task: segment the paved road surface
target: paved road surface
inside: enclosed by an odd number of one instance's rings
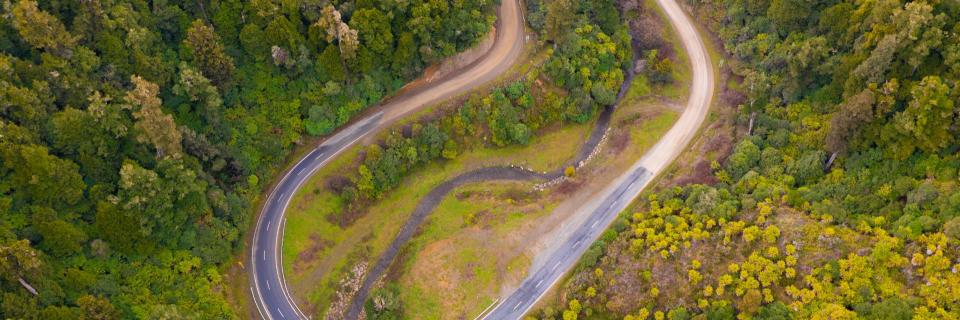
[[[714,75],[708,55],[696,28],[674,0],[657,0],[678,32],[691,61],[693,69],[693,81],[687,106],[675,125],[629,170],[609,185],[591,202],[579,208],[575,215],[586,217],[580,225],[571,230],[550,252],[542,263],[538,263],[516,290],[508,295],[488,313],[484,315],[484,319],[519,319],[527,313],[545,293],[552,286],[577,262],[583,253],[602,233],[616,217],[645,187],[650,181],[676,158],[697,132],[709,110],[714,88]]]
[[[505,0],[500,7],[496,38],[493,46],[484,57],[457,73],[405,93],[377,108],[381,110],[355,123],[335,134],[305,156],[285,174],[266,200],[257,222],[250,248],[250,290],[261,319],[311,319],[299,309],[296,301],[288,291],[282,268],[281,248],[285,223],[285,211],[293,195],[308,178],[329,160],[361,138],[387,126],[396,120],[417,109],[440,101],[451,96],[468,91],[494,79],[512,66],[521,53],[524,39],[524,29],[522,13],[516,0]]]

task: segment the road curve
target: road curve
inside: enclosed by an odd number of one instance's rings
[[[264,202],[255,227],[250,248],[250,291],[260,317],[264,319],[307,319],[311,318],[302,312],[288,290],[283,272],[281,248],[285,223],[285,212],[293,196],[312,174],[334,157],[360,139],[387,126],[405,115],[422,107],[439,102],[448,97],[468,91],[492,80],[510,68],[521,54],[524,40],[524,26],[522,14],[517,0],[503,1],[498,11],[497,33],[492,48],[479,60],[466,67],[460,72],[402,94],[379,106],[379,111],[343,129],[306,154],[299,162],[287,171]]]
[[[715,80],[710,59],[703,42],[694,25],[675,0],[657,0],[678,33],[691,61],[693,76],[688,103],[684,112],[671,129],[638,161],[627,171],[610,184],[592,201],[580,207],[574,215],[582,222],[563,235],[541,259],[517,289],[507,295],[488,313],[483,315],[483,319],[521,319],[563,275],[576,263],[592,242],[596,240],[625,207],[635,199],[651,180],[665,168],[685,149],[705,119],[712,100]]]
[[[361,285],[349,305],[345,319],[357,319],[361,313],[370,291],[387,270],[398,255],[402,247],[406,245],[432,212],[439,205],[449,192],[462,185],[481,182],[494,181],[524,181],[537,180],[550,181],[564,177],[564,168],[571,166],[579,167],[599,145],[609,126],[610,120],[616,104],[604,108],[597,120],[589,136],[574,157],[561,166],[549,172],[538,172],[516,166],[504,166],[484,167],[463,173],[434,187],[429,193],[418,202],[411,216],[403,225],[397,235],[387,248],[379,257],[363,278]],[[617,98],[618,102],[623,98],[633,77],[632,66],[627,73],[627,77],[622,84]]]

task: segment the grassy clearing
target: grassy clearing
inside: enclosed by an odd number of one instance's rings
[[[420,236],[411,245],[411,252],[417,252],[408,262],[400,279],[400,297],[406,313],[404,318],[417,319],[461,318],[476,314],[493,302],[502,280],[507,277],[515,277],[523,272],[529,265],[531,259],[515,246],[521,239],[512,232],[523,224],[542,217],[552,210],[552,206],[544,206],[538,202],[540,195],[535,195],[531,198],[513,200],[516,193],[523,193],[532,188],[530,184],[490,182],[461,187],[448,196],[434,212],[433,217]]]
[[[540,236],[535,226],[542,223],[555,224],[561,219],[550,219],[558,205],[568,199],[555,189],[525,198],[516,199],[521,190],[530,190],[532,186],[519,183],[483,183],[459,188],[444,199],[421,234],[411,245],[403,272],[398,281],[406,319],[460,319],[474,316],[490,305],[499,294],[501,286],[519,282],[524,277],[532,257],[529,248]],[[620,172],[634,162],[662,136],[678,118],[678,114],[642,97],[633,97],[614,113],[612,135],[620,134],[627,137],[629,144],[620,150],[606,150],[576,178],[602,183],[608,180],[606,174]],[[649,92],[644,80],[632,84],[631,92]]]
[[[493,149],[481,148],[467,151],[455,160],[438,162],[419,169],[406,178],[403,187],[389,193],[378,203],[368,208],[361,218],[345,229],[333,223],[328,218],[341,212],[343,207],[338,198],[328,191],[325,185],[328,178],[353,169],[353,165],[358,159],[359,147],[353,148],[319,171],[292,200],[287,220],[283,251],[284,266],[289,285],[298,296],[303,296],[322,313],[330,303],[339,280],[347,277],[347,269],[360,261],[371,261],[381,253],[392,240],[419,200],[437,185],[459,174],[475,168],[494,165],[520,164],[538,170],[546,170],[558,167],[573,156],[592,127],[592,123],[549,129],[542,134],[534,138],[529,146],[519,146]]]

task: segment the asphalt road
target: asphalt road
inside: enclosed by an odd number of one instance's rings
[[[380,111],[366,117],[341,130],[308,153],[283,176],[265,201],[257,222],[250,247],[250,291],[260,317],[264,319],[307,319],[311,318],[302,312],[288,290],[283,272],[281,250],[285,220],[284,215],[292,197],[311,175],[339,153],[362,138],[384,128],[405,115],[422,107],[439,102],[449,97],[471,90],[492,80],[510,68],[516,61],[522,51],[524,39],[524,25],[521,11],[517,0],[507,0],[502,2],[498,12],[497,33],[493,46],[484,56],[459,72],[406,92],[377,107]]]
[[[673,161],[686,147],[705,119],[712,99],[715,79],[710,59],[702,40],[691,20],[674,0],[657,0],[658,5],[662,7],[679,35],[691,61],[693,76],[689,98],[685,111],[671,129],[637,162],[626,172],[611,183],[592,201],[581,206],[575,214],[582,222],[564,235],[541,262],[537,263],[519,287],[502,299],[482,318],[487,319],[521,319],[565,273],[574,266],[585,251],[604,231],[623,209],[637,197],[650,181]]]

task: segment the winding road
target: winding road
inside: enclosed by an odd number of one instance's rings
[[[264,202],[253,233],[250,248],[250,291],[260,317],[264,319],[308,319],[312,318],[302,312],[288,290],[283,271],[281,251],[286,210],[293,196],[312,174],[341,152],[362,138],[388,126],[409,113],[461,93],[469,91],[492,80],[509,69],[517,60],[523,50],[524,34],[523,16],[517,0],[507,0],[502,2],[498,12],[497,32],[493,45],[483,57],[456,73],[404,93],[377,107],[378,111],[341,130],[310,151],[285,173]]]
[[[711,61],[704,44],[696,28],[675,0],[657,0],[658,5],[663,9],[677,32],[690,59],[693,73],[689,99],[685,110],[671,129],[638,161],[628,170],[610,184],[590,202],[586,203],[577,210],[574,216],[579,216],[581,223],[573,228],[562,237],[558,237],[560,245],[554,245],[529,272],[527,277],[514,292],[508,294],[490,311],[484,315],[484,319],[521,319],[567,271],[572,268],[586,250],[646,186],[683,151],[696,134],[707,115],[712,101],[715,81]]]
[[[311,175],[339,153],[360,139],[387,126],[403,116],[421,107],[438,102],[447,97],[470,90],[497,77],[514,63],[522,50],[524,25],[517,1],[504,1],[500,8],[497,34],[494,45],[485,56],[459,73],[403,94],[382,105],[379,111],[345,128],[312,150],[285,174],[265,202],[254,232],[251,248],[251,291],[260,316],[265,319],[308,319],[289,293],[283,274],[281,252],[285,211],[293,195]],[[577,225],[566,231],[538,261],[518,288],[508,293],[482,318],[487,319],[519,319],[530,310],[557,281],[573,266],[588,247],[632,200],[648,185],[651,180],[673,161],[688,144],[706,118],[713,95],[714,74],[706,49],[695,27],[674,0],[657,0],[678,33],[691,61],[693,76],[687,108],[669,132],[626,172],[612,182],[595,196],[593,200],[581,206],[571,220],[578,220]],[[409,239],[437,203],[425,200],[420,203],[391,246],[380,258],[362,284],[360,292],[348,308],[346,318],[356,318],[369,289],[395,257],[398,250]],[[477,181],[551,179],[562,175],[559,170],[543,174],[510,167],[494,167],[469,172],[440,185],[426,197],[440,198],[458,185]],[[583,158],[592,151],[607,125],[612,107],[602,114],[594,131],[574,160]]]

